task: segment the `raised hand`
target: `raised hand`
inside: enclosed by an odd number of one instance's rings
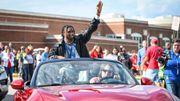
[[[101,0],[99,0],[99,1],[96,7],[96,15],[99,16],[100,16],[102,9],[103,4]]]

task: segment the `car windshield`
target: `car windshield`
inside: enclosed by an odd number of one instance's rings
[[[90,61],[84,60],[82,61],[71,61],[49,62],[41,65],[38,70],[36,74],[35,85],[38,86],[58,85],[71,85],[91,84],[122,84],[133,85],[137,84],[137,82],[134,78],[127,70],[123,65],[117,62],[107,61]]]

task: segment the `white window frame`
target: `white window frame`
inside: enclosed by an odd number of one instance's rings
[[[146,29],[143,30],[143,35],[146,36],[148,35],[148,30]]]
[[[132,29],[130,28],[126,28],[126,34],[130,35],[132,33]]]

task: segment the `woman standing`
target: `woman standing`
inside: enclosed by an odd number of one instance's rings
[[[12,74],[13,76],[14,64],[14,60],[15,56],[11,51],[10,53],[10,49],[11,48],[7,47],[4,52],[2,56],[2,59],[3,65],[5,68],[6,72],[8,76],[9,78],[10,76],[10,82],[14,81],[13,80],[13,78]]]
[[[102,49],[100,46],[97,45],[96,44],[90,52],[90,57],[93,58],[103,58],[103,54]]]
[[[173,45],[173,51],[172,49],[169,53],[169,58],[166,65],[164,72],[164,76],[166,84],[166,86],[167,90],[175,95],[180,98],[180,52],[179,54],[180,50],[180,39],[175,39]]]

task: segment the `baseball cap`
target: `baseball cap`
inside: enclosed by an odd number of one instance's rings
[[[153,38],[152,40],[151,38],[151,42],[157,44],[158,43],[158,39],[157,38]]]

